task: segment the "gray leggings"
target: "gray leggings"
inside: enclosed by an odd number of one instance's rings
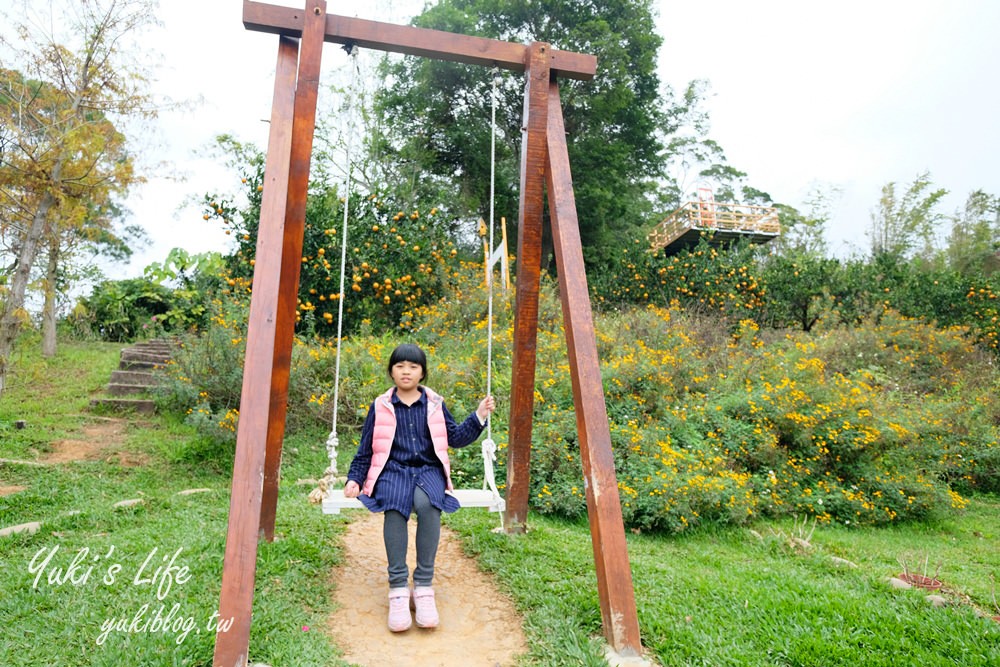
[[[414,492],[413,509],[417,516],[416,545],[416,566],[413,573],[414,586],[430,586],[434,575],[434,565],[440,537],[441,511],[433,506],[425,492],[417,485]],[[402,588],[408,585],[409,570],[406,560],[408,545],[407,517],[395,510],[389,510],[384,513],[383,535],[388,563],[389,588]]]

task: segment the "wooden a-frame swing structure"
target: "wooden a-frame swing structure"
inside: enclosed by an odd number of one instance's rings
[[[542,239],[543,197],[547,194],[556,257],[604,636],[621,657],[642,653],[636,608],[580,238],[557,77],[590,80],[596,72],[595,56],[555,50],[545,43],[520,44],[327,14],[325,0],[306,0],[304,10],[244,0],[242,21],[247,29],[280,35],[249,318],[240,411],[218,617],[233,624],[216,632],[214,667],[247,667],[258,540],[273,540],[310,164],[315,121],[322,48],[325,41],[411,55],[525,72],[525,95],[521,158],[516,285],[505,521],[508,532],[524,532],[527,518]]]

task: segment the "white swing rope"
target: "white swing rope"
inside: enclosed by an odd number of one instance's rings
[[[351,140],[353,133],[352,126],[347,143],[347,189],[345,196],[341,256],[340,291],[338,321],[338,338],[335,371],[335,381],[332,431],[327,440],[327,450],[331,464],[309,498],[312,503],[324,502],[324,512],[328,509],[325,500],[330,496],[330,487],[337,478],[336,459],[339,442],[337,435],[337,414],[339,398],[339,383],[345,275],[348,226],[348,201],[351,173]],[[482,444],[482,453],[484,468],[483,491],[489,489],[493,497],[491,507],[498,512],[500,519],[500,532],[504,530],[503,512],[504,501],[497,488],[493,463],[496,459],[497,446],[492,438],[491,420],[487,420],[487,435]],[[495,67],[492,88],[491,134],[490,219],[489,241],[491,252],[494,244],[495,152],[496,128],[497,87],[500,80]],[[493,294],[493,281],[491,265],[487,273],[488,300],[487,381],[487,396],[492,395]],[[332,512],[339,512],[335,501],[331,506]],[[355,57],[358,49],[353,46],[350,54]],[[352,98],[355,83],[352,77]]]
[[[489,250],[486,261],[486,277],[488,297],[487,346],[487,379],[486,396],[492,395],[492,378],[493,364],[492,359],[493,337],[493,269],[491,257],[494,250],[495,194],[496,130],[497,91],[499,80],[498,69],[493,69],[491,96],[490,190],[489,203]],[[487,435],[482,444],[482,454],[484,469],[483,490],[489,489],[493,493],[494,499],[498,504],[502,500],[496,485],[494,466],[497,448],[496,444],[492,438],[492,415],[487,420]],[[503,530],[503,511],[499,512],[501,530]]]
[[[358,65],[357,55],[359,50],[355,44],[348,47],[348,53],[352,60],[351,81],[345,105],[345,110],[348,121],[345,152],[346,156],[346,169],[342,225],[340,275],[338,303],[338,320],[334,388],[331,431],[326,442],[326,447],[329,464],[317,488],[309,496],[310,502],[319,503],[329,495],[330,486],[337,481],[337,454],[339,443],[337,432],[343,319],[345,295],[345,281],[349,210],[352,169],[352,151],[354,131],[353,103],[357,93]]]

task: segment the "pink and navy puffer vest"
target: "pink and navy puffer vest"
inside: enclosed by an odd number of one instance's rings
[[[391,401],[394,388],[390,388],[387,392],[377,398],[374,403],[375,417],[373,434],[371,463],[361,493],[370,496],[377,480],[389,458],[397,424],[394,409]],[[453,491],[453,486],[450,474],[450,462],[447,451],[448,447],[447,430],[443,408],[443,398],[431,389],[423,387],[427,400],[427,420],[431,438],[436,456],[442,462],[446,483],[446,491]]]

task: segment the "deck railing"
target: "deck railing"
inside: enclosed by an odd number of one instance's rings
[[[666,246],[690,229],[707,230],[721,230],[737,232],[779,235],[780,225],[777,210],[772,207],[750,205],[718,203],[711,201],[691,201],[683,205],[658,224],[648,236],[652,248],[656,249]]]

